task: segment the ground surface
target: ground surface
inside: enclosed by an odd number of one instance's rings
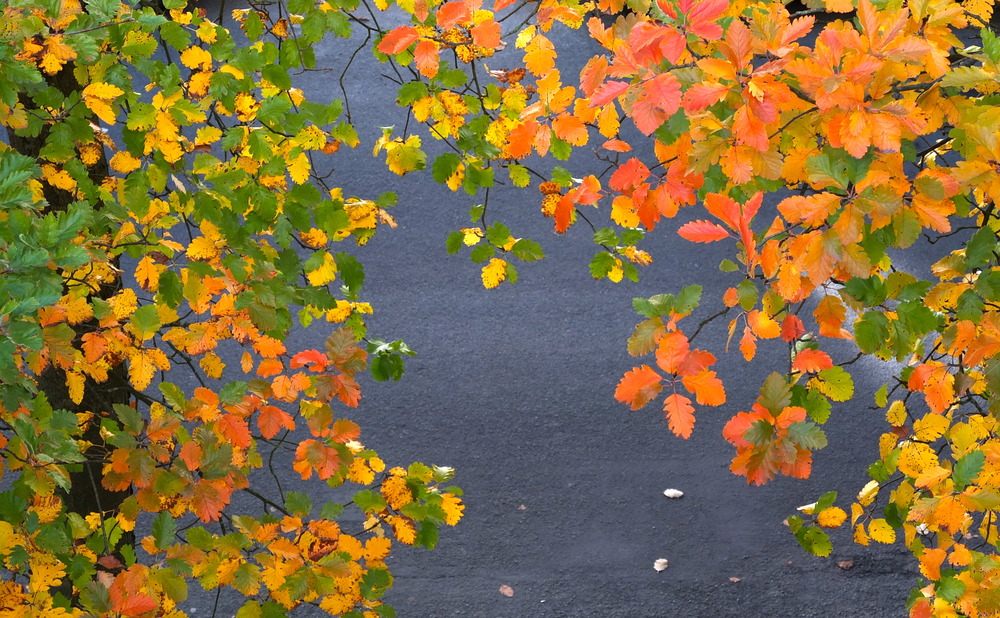
[[[367,443],[397,464],[417,460],[457,468],[456,482],[466,490],[467,514],[458,527],[444,531],[436,551],[404,551],[394,558],[395,586],[385,599],[403,616],[768,616],[900,616],[917,576],[905,547],[858,547],[844,534],[834,537],[834,556],[825,560],[806,555],[781,521],[799,506],[813,501],[826,490],[840,490],[844,507],[867,479],[865,469],[877,456],[877,438],[885,419],[867,407],[888,370],[881,365],[853,364],[858,401],[837,407],[827,428],[831,445],[816,455],[814,477],[808,481],[781,479],[754,489],[728,471],[732,450],[719,434],[726,419],[749,406],[770,366],[788,363],[782,345],[763,346],[756,364],[746,365],[736,348],[725,354],[726,321],[711,325],[698,341],[718,355],[730,401],[720,408],[699,409],[695,435],[687,442],[672,436],[656,406],[634,413],[612,399],[617,380],[636,363],[624,349],[637,317],[631,310],[631,297],[676,291],[690,283],[704,284],[707,309],[688,319],[688,332],[719,305],[723,290],[737,281],[717,270],[720,260],[735,251],[730,243],[696,247],[673,234],[678,222],[667,222],[650,248],[656,258],[637,285],[592,281],[585,267],[594,250],[583,228],[558,238],[538,213],[539,195],[533,190],[493,190],[488,213],[509,225],[514,234],[541,241],[550,257],[535,265],[520,267],[522,281],[487,292],[480,287],[477,268],[463,256],[446,256],[443,242],[448,231],[470,225],[466,212],[473,198],[443,190],[423,177],[397,179],[375,167],[365,153],[341,170],[346,194],[373,195],[390,185],[400,194],[399,229],[383,232],[358,254],[366,264],[368,297],[376,305],[373,332],[405,339],[417,352],[400,383],[368,386],[358,416]],[[363,134],[389,122],[369,115],[392,114],[391,95],[373,85],[370,62],[349,76],[362,95],[351,102]],[[560,36],[565,82],[574,83],[572,70],[595,51],[580,33]],[[316,95],[339,96],[331,81],[312,84]],[[579,176],[595,169],[583,156],[572,170]],[[677,501],[662,496],[665,488],[680,488],[686,495]],[[671,565],[659,574],[652,565],[659,557]],[[316,345],[306,333],[293,343]],[[328,60],[344,54],[332,45]],[[514,595],[502,596],[500,586],[510,586]]]

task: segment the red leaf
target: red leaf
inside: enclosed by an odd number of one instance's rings
[[[793,371],[808,373],[814,373],[823,370],[832,368],[833,364],[832,360],[826,352],[815,349],[806,349],[801,351],[796,355],[792,365]]]
[[[328,356],[317,350],[304,350],[294,355],[289,362],[290,369],[296,369],[308,366],[311,371],[318,372],[323,371],[329,363]]]
[[[439,8],[436,14],[437,24],[440,28],[445,29],[449,28],[460,22],[466,22],[471,21],[471,16],[468,5],[463,0],[456,0],[444,4]]]
[[[700,83],[691,87],[684,93],[683,102],[684,109],[690,112],[700,111],[716,103],[724,98],[730,87],[721,84],[711,83]]]
[[[380,42],[377,47],[378,51],[390,55],[394,55],[406,50],[413,43],[419,39],[419,35],[416,29],[410,26],[403,25],[396,28],[389,32]]]
[[[614,190],[625,193],[644,183],[650,177],[650,170],[638,159],[634,157],[629,159],[626,163],[617,168],[609,180],[609,186]]]
[[[664,409],[669,428],[676,435],[685,439],[689,438],[693,430],[695,421],[694,410],[690,399],[681,395],[674,393],[667,397],[664,402]]]
[[[475,44],[488,49],[494,49],[500,45],[502,32],[500,24],[491,19],[482,22],[473,27],[470,32]]]
[[[595,93],[602,84],[607,75],[608,63],[606,56],[593,56],[581,71],[580,76],[580,88],[584,95],[589,98]]]
[[[783,320],[781,326],[781,339],[787,342],[792,342],[806,333],[805,329],[801,319],[797,315],[791,314],[787,314]]]
[[[303,480],[309,479],[315,469],[320,479],[324,480],[336,473],[340,466],[340,459],[337,451],[316,440],[309,439],[302,442],[297,446],[293,467],[301,476]]]
[[[628,371],[620,381],[614,395],[617,401],[629,404],[632,410],[637,410],[641,408],[658,395],[662,388],[662,376],[646,364]]]
[[[572,221],[572,217],[575,207],[570,197],[565,195],[561,197],[556,206],[554,215],[555,227],[555,231],[560,234],[565,232],[568,228]]]
[[[627,90],[630,84],[628,82],[614,81],[609,81],[602,84],[594,93],[590,98],[590,107],[596,107],[605,105],[613,100]]]
[[[223,414],[216,422],[216,426],[224,439],[236,446],[247,448],[251,446],[253,439],[246,420],[234,414]]]
[[[693,242],[706,243],[713,242],[725,239],[729,237],[729,233],[726,229],[719,225],[705,220],[696,220],[685,224],[677,231],[681,237]]]

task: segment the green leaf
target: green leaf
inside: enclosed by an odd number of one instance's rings
[[[512,236],[509,229],[503,223],[497,222],[487,228],[486,233],[486,238],[488,242],[496,246],[503,246],[509,241]]]
[[[841,367],[837,366],[818,372],[816,380],[817,386],[822,393],[834,401],[842,402],[848,400],[853,396],[854,390],[854,385],[850,374]]]
[[[963,582],[953,575],[949,575],[940,579],[935,586],[935,595],[951,603],[957,602],[962,596],[966,590],[966,586]]]
[[[636,357],[645,355],[651,352],[656,348],[658,335],[662,334],[664,327],[661,319],[655,317],[639,323],[628,340],[627,349],[629,354]]]
[[[540,244],[530,239],[522,238],[515,243],[511,250],[514,256],[526,262],[532,262],[544,258],[544,253]]]
[[[825,433],[816,425],[808,420],[791,424],[788,428],[788,439],[794,444],[802,448],[810,450],[816,450],[824,448],[827,444],[827,439]]]
[[[795,535],[800,544],[805,550],[811,554],[822,557],[829,556],[832,551],[833,547],[828,535],[818,527],[814,526],[808,526],[800,529]]]
[[[511,182],[515,187],[527,187],[530,183],[530,177],[526,167],[516,164],[508,164],[508,171]]]
[[[867,354],[871,354],[884,347],[889,339],[889,320],[882,312],[873,310],[865,313],[862,318],[855,324],[854,331],[856,343],[861,350]]]
[[[442,184],[446,183],[457,170],[461,163],[461,159],[459,155],[451,152],[447,152],[436,157],[432,165],[432,175],[435,181]]]
[[[151,532],[157,549],[163,550],[172,545],[175,540],[176,526],[176,520],[166,511],[161,511],[153,520]]]
[[[689,315],[699,304],[703,288],[702,285],[694,284],[685,287],[678,293],[673,304],[673,312],[682,315]]]
[[[308,495],[302,492],[294,491],[286,493],[285,508],[294,515],[302,517],[308,517],[312,510],[312,502]]]
[[[760,396],[757,402],[774,415],[780,414],[780,412],[791,404],[791,389],[784,375],[774,372],[769,375],[765,380],[760,390]]]
[[[465,235],[463,232],[455,230],[449,234],[446,241],[446,249],[449,254],[454,254],[461,250],[461,249],[464,244],[464,239]]]
[[[482,263],[491,258],[496,254],[496,248],[489,244],[482,243],[474,247],[470,253],[470,259],[475,263]]]
[[[997,237],[995,232],[988,226],[984,226],[978,230],[969,240],[966,244],[965,251],[965,260],[966,268],[971,269],[980,268],[993,259],[993,254],[997,247]]]
[[[961,491],[973,482],[982,470],[985,462],[985,453],[980,450],[975,450],[970,452],[956,461],[952,475],[955,485],[955,491]]]

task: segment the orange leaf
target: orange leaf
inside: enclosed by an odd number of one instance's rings
[[[189,441],[184,444],[180,450],[179,456],[189,471],[194,471],[200,466],[200,458],[202,454],[202,449],[195,441]]]
[[[423,76],[429,78],[435,77],[439,68],[439,51],[438,44],[429,40],[423,40],[418,43],[414,52],[415,63],[418,69]]]
[[[318,372],[325,370],[329,363],[328,357],[317,350],[304,350],[294,355],[291,359],[289,365],[290,369],[298,369],[307,366],[311,371]]]
[[[713,242],[725,239],[729,237],[729,233],[726,229],[719,225],[705,220],[696,220],[687,223],[679,228],[678,233],[681,237],[693,242],[706,243]]]
[[[575,210],[575,206],[569,196],[564,195],[559,200],[555,208],[554,217],[555,231],[560,234],[565,232],[572,222],[572,216]]]
[[[558,138],[575,146],[581,146],[586,144],[588,139],[588,132],[586,127],[580,119],[568,113],[561,113],[552,123],[552,128]]]
[[[494,49],[500,45],[502,32],[500,24],[493,20],[489,19],[478,24],[470,30],[474,43],[477,45],[487,49]]]
[[[202,522],[206,523],[218,520],[222,511],[228,503],[228,499],[224,494],[212,481],[201,479],[194,486],[190,503],[191,510]]]
[[[271,439],[280,431],[282,427],[291,431],[295,429],[295,423],[293,418],[287,413],[275,406],[268,405],[261,408],[257,419],[257,424],[263,436],[267,439]]]
[[[409,46],[419,39],[419,35],[416,29],[411,26],[404,25],[396,28],[389,32],[380,42],[377,47],[378,51],[385,54],[394,55],[406,50]]]
[[[309,439],[300,443],[296,450],[295,459],[293,467],[301,476],[304,481],[312,477],[312,471],[316,471],[320,479],[324,480],[336,473],[340,466],[340,457],[336,450],[329,448],[323,443],[316,440]]]
[[[632,410],[637,410],[641,408],[658,395],[662,388],[662,378],[659,373],[647,365],[643,365],[626,372],[620,381],[615,392],[615,399],[620,402],[629,404]]]
[[[716,372],[705,369],[691,376],[684,376],[682,379],[684,386],[695,395],[697,403],[704,405],[714,406],[723,405],[726,401],[726,395],[723,383],[717,376]]]
[[[791,342],[801,337],[806,331],[801,319],[797,315],[789,314],[782,320],[781,329],[781,339],[787,342]]]
[[[466,22],[471,21],[471,15],[467,4],[461,0],[457,0],[443,4],[436,13],[437,25],[443,29],[447,29],[461,22]]]
[[[271,377],[282,373],[284,369],[283,363],[278,359],[263,359],[259,364],[256,371],[257,375],[261,377]]]
[[[335,442],[341,443],[345,443],[356,440],[360,437],[360,427],[352,421],[345,419],[338,419],[334,424],[332,429],[333,433],[332,438]]]
[[[757,339],[749,325],[745,326],[743,335],[740,342],[740,349],[746,361],[751,361],[755,356],[757,347],[756,340]]]
[[[685,439],[689,438],[692,432],[695,421],[694,410],[690,399],[681,395],[674,393],[667,397],[664,402],[664,409],[669,428],[676,435]]]
[[[632,149],[631,145],[623,141],[615,139],[612,139],[605,142],[601,147],[608,150],[616,152],[628,152]]]
[[[808,373],[814,373],[823,370],[832,368],[833,364],[832,360],[826,352],[815,349],[804,349],[796,355],[792,365],[793,371]]]
[[[253,441],[246,419],[234,414],[223,414],[216,422],[216,426],[223,437],[231,444],[244,448],[250,447]]]
[[[659,340],[656,351],[656,361],[658,366],[665,372],[673,374],[678,372],[682,364],[689,355],[689,341],[685,334],[679,331],[674,331],[665,334]]]

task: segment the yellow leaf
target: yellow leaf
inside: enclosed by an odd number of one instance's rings
[[[135,273],[136,281],[143,290],[154,292],[158,290],[159,277],[165,266],[159,264],[150,256],[146,254],[139,262],[136,267]]]
[[[879,483],[874,480],[870,480],[859,492],[857,496],[858,502],[863,506],[868,506],[873,502],[878,493],[879,487]]]
[[[897,465],[899,470],[908,476],[915,478],[919,476],[922,472],[939,464],[937,456],[934,451],[929,445],[917,442],[907,442],[903,444]]]
[[[925,442],[932,442],[943,435],[950,425],[950,419],[940,414],[933,413],[929,413],[922,418],[913,423],[914,439]]]
[[[901,400],[893,401],[886,413],[886,419],[893,427],[900,427],[905,423],[907,414],[905,405]]]
[[[74,371],[66,371],[65,376],[66,384],[71,401],[78,405],[82,402],[84,392],[85,376],[81,373]]]
[[[151,383],[155,373],[155,367],[150,357],[146,355],[145,350],[134,350],[129,359],[129,380],[135,389],[141,391],[147,388]]]
[[[68,294],[62,297],[58,303],[65,311],[66,320],[73,325],[79,324],[88,320],[93,316],[93,308],[89,303],[86,296],[79,296]]]
[[[218,355],[213,352],[208,352],[200,359],[199,364],[202,369],[209,378],[216,379],[222,378],[223,369],[227,366]]]
[[[308,156],[304,153],[300,153],[297,157],[289,161],[287,166],[288,172],[293,182],[297,184],[302,184],[308,181],[311,168]]]
[[[460,498],[450,493],[443,493],[441,507],[446,513],[445,523],[452,526],[456,525],[461,518],[465,507]]]
[[[838,507],[828,507],[820,512],[817,516],[817,524],[822,527],[829,528],[836,528],[843,524],[846,519],[847,515],[845,511]]]
[[[481,277],[484,287],[488,289],[494,289],[507,278],[507,262],[499,258],[492,258],[488,264],[484,266],[481,273]]]
[[[481,229],[477,227],[473,228],[464,228],[460,230],[463,234],[463,243],[467,246],[475,246],[483,237],[483,233]]]
[[[868,529],[868,533],[872,539],[878,542],[886,544],[892,544],[895,540],[896,534],[894,529],[890,526],[886,520],[880,518],[870,522]]]
[[[45,51],[39,64],[40,68],[50,75],[54,75],[60,71],[67,62],[74,60],[77,56],[76,51],[71,47],[63,42],[63,36],[57,34],[46,39],[45,44]]]
[[[853,503],[851,506],[851,519],[852,525],[856,523],[859,518],[864,514],[864,509],[862,505],[858,503]]]
[[[124,91],[114,85],[101,82],[94,82],[85,87],[82,93],[84,104],[102,120],[109,124],[115,124],[117,115],[110,105],[113,100],[124,94]]]
[[[180,55],[181,64],[191,69],[196,69],[211,70],[212,66],[212,57],[210,52],[200,47],[191,47],[184,50]]]
[[[113,315],[117,320],[122,320],[128,317],[134,313],[138,306],[138,299],[133,289],[126,288],[107,300],[111,305]]]
[[[141,160],[127,152],[123,151],[119,151],[113,155],[109,162],[111,169],[122,174],[126,174],[138,169],[141,165]]]
[[[866,532],[863,522],[855,525],[853,538],[854,542],[860,545],[865,546],[869,545],[870,541],[870,538]]]
[[[203,236],[193,239],[186,249],[187,254],[190,259],[207,261],[215,258],[220,255],[220,248],[214,240],[206,236]]]
[[[879,445],[880,458],[884,460],[896,446],[899,440],[898,436],[892,433],[885,433],[880,436]]]
[[[337,266],[333,256],[327,252],[324,252],[322,264],[318,268],[307,273],[307,278],[311,286],[319,287],[324,286],[336,279],[337,271]]]

